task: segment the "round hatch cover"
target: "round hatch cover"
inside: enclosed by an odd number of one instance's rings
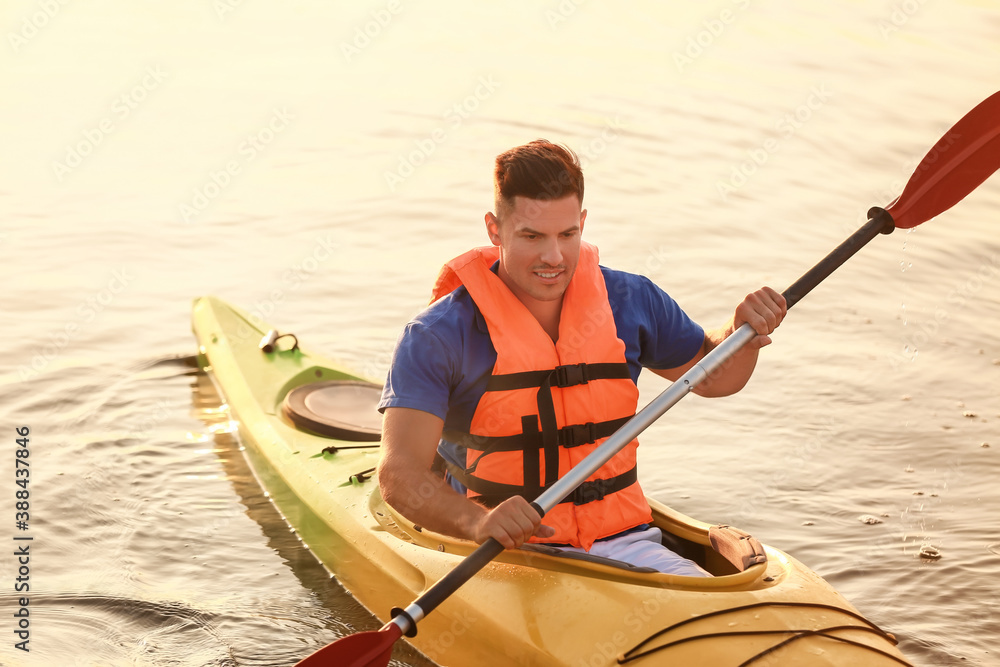
[[[383,387],[372,383],[356,381],[325,381],[300,386],[287,393],[282,405],[284,414],[297,426],[331,438],[350,441],[378,441],[381,437],[381,416],[377,410]]]

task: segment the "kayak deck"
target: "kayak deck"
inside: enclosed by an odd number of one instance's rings
[[[766,560],[741,570],[712,546],[709,524],[687,517],[651,499],[655,524],[717,576],[700,578],[645,572],[600,561],[566,557],[531,549],[507,550],[420,623],[417,636],[408,641],[441,665],[609,666],[614,665],[763,665],[774,659],[785,665],[907,665],[893,638],[866,621],[824,580],[789,556],[765,545]],[[419,528],[384,502],[372,473],[379,458],[378,443],[344,441],[311,433],[294,423],[281,407],[290,391],[309,383],[339,380],[358,383],[361,379],[297,348],[262,352],[257,346],[268,325],[213,297],[195,300],[192,325],[199,343],[199,360],[227,402],[254,471],[280,511],[313,553],[363,605],[384,622],[391,607],[406,605],[462,561],[476,545]]]

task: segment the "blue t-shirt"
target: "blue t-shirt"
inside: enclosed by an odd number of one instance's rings
[[[497,358],[485,321],[465,287],[460,287],[422,311],[404,329],[397,343],[379,407],[380,412],[389,407],[405,407],[430,413],[444,420],[444,430],[469,431],[474,413],[483,395]],[[703,329],[686,315],[672,298],[644,276],[614,270],[602,267],[618,337],[624,342],[626,359],[633,381],[637,381],[641,368],[666,369],[680,366],[691,360],[700,349],[704,338]],[[443,440],[438,450],[447,461],[465,467],[464,449]]]

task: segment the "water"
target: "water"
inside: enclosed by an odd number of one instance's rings
[[[862,223],[868,207],[889,203],[925,152],[965,112],[996,89],[1000,16],[989,3],[846,2],[578,3],[439,4],[183,1],[164,6],[118,2],[57,5],[17,0],[3,9],[0,189],[4,333],[0,386],[11,457],[19,424],[31,427],[31,653],[15,650],[9,614],[0,653],[4,665],[286,665],[345,633],[379,626],[313,560],[275,512],[245,466],[225,410],[191,361],[190,300],[215,293],[299,335],[303,343],[372,378],[382,377],[401,325],[424,303],[441,262],[484,241],[482,215],[491,205],[490,168],[497,152],[541,136],[575,147],[586,165],[589,240],[600,246],[605,264],[651,276],[706,326],[721,324],[744,293],[766,283],[782,289]],[[1000,185],[993,177],[960,205],[910,234],[879,238],[793,310],[745,391],[727,400],[687,399],[645,434],[640,471],[647,493],[699,519],[737,524],[812,566],[875,622],[894,633],[917,665],[1000,665],[1000,560],[996,534],[1000,368],[1000,248],[995,231]],[[0,558],[3,610],[16,610],[14,558]],[[0,506],[14,538],[14,478]],[[664,384],[644,375],[643,398],[650,400]],[[417,655],[402,650],[398,665],[425,665]]]

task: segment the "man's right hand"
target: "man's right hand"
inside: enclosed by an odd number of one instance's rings
[[[527,500],[518,495],[508,499],[485,514],[476,524],[473,537],[474,541],[481,544],[491,537],[495,539],[506,549],[515,549],[533,536],[544,538],[554,536],[555,528],[541,524],[542,518]]]
[[[507,549],[517,548],[533,535],[545,538],[554,535],[555,529],[542,525],[538,512],[523,498],[516,496],[505,501],[491,510],[456,492],[438,475],[430,470],[443,428],[443,420],[429,413],[405,408],[387,408],[384,414],[383,427],[382,456],[379,464],[378,479],[384,500],[413,522],[433,531],[481,543],[492,537]]]

